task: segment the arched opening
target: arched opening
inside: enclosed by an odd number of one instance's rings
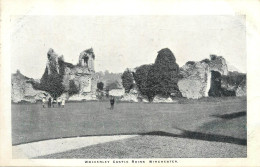
[[[89,56],[88,58],[88,56],[84,56],[83,58],[85,66],[86,65],[88,65]]]

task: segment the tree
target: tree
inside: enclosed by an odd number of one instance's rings
[[[109,91],[113,89],[119,89],[120,87],[119,88],[120,83],[119,85],[118,81],[114,81],[109,83],[106,85],[106,91]]]
[[[125,92],[128,93],[129,93],[129,91],[133,88],[134,84],[134,80],[132,72],[128,69],[126,70],[125,70],[121,77],[122,79],[122,84],[125,89]]]
[[[69,83],[69,91],[68,89],[69,96],[71,96],[75,94],[78,94],[79,92],[79,90],[76,85],[74,80],[70,80]]]
[[[53,68],[53,69],[52,73],[48,75],[48,70],[46,66],[45,71],[40,81],[40,83],[37,83],[33,82],[32,85],[35,88],[33,89],[42,90],[48,92],[53,98],[57,98],[58,97],[63,93],[65,89],[63,85],[62,86],[63,75],[57,73],[56,69]]]
[[[64,78],[65,70],[67,68],[73,68],[75,67],[73,64],[65,62],[63,56],[59,57],[56,59],[58,55],[52,50],[54,49],[50,49],[47,54],[49,66],[51,73],[49,75],[48,70],[48,69],[46,66],[45,71],[39,83],[32,81],[30,82],[34,88],[34,89],[41,90],[48,92],[52,97],[56,98],[60,96],[65,90],[65,89],[62,83]],[[75,94],[76,90],[76,86],[74,82],[74,81],[69,83],[70,88],[69,89],[70,94]],[[57,66],[58,63],[58,68]]]
[[[103,90],[104,87],[104,83],[102,82],[98,82],[97,85],[98,90]]]
[[[177,82],[178,84],[179,67],[173,54],[170,49],[166,48],[159,51],[156,59],[154,64],[150,67],[147,78],[147,86],[149,89],[148,96],[149,100],[153,99],[154,96],[158,94],[166,96],[170,96],[171,93],[179,94],[180,93],[178,87]]]
[[[135,73],[133,73],[134,78],[137,86],[141,94],[145,96],[148,96],[149,92],[149,87],[147,85],[147,79],[148,73],[152,65],[143,65],[137,68]]]

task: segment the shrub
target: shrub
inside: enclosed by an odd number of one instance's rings
[[[97,85],[98,90],[103,90],[104,87],[104,83],[102,82],[98,82]]]
[[[213,54],[210,55],[211,60],[216,60],[217,56]]]
[[[188,64],[193,65],[196,63],[193,61],[189,61],[185,63],[187,64],[185,65],[190,65]]]
[[[132,73],[128,68],[127,70],[125,70],[121,77],[122,79],[122,84],[125,89],[125,92],[128,93],[129,93],[129,91],[133,88],[134,84],[134,79]]]
[[[203,62],[207,64],[211,63],[210,62],[210,60],[208,59],[204,59],[200,61],[200,62],[204,63]]]

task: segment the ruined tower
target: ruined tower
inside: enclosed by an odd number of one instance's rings
[[[85,50],[84,51],[80,53],[79,60],[79,65],[83,67],[87,67],[88,68],[91,73],[91,71],[93,72],[95,71],[94,67],[94,63],[95,55],[92,48]]]
[[[56,70],[56,71],[59,75],[59,67],[58,60],[58,56],[51,47],[47,53],[47,58],[48,58],[46,66],[47,66],[48,71],[48,75],[49,75],[53,72],[52,71]]]

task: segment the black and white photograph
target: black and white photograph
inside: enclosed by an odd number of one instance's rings
[[[10,129],[11,155],[13,160],[25,159],[44,160],[48,159],[52,160],[73,159],[81,160],[83,165],[181,165],[182,159],[191,158],[230,158],[235,159],[248,158],[248,95],[247,33],[247,22],[250,18],[243,14],[237,14],[229,15],[128,15],[10,15],[9,44],[10,74],[9,90],[10,104]]]

